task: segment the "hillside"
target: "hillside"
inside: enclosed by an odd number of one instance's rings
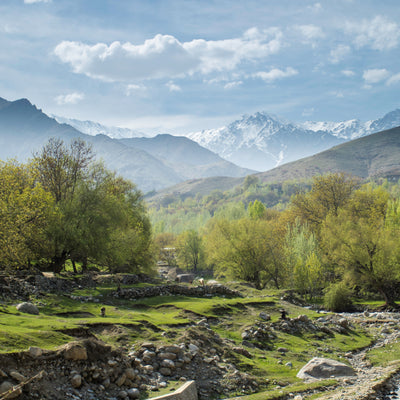
[[[316,175],[320,175],[331,172],[342,172],[358,176],[362,178],[384,177],[398,179],[400,175],[400,126],[386,131],[380,132],[347,142],[315,155],[280,166],[271,170],[253,175],[263,182],[281,182],[292,180],[308,179]],[[220,178],[216,179],[205,179],[181,183],[170,188],[164,189],[151,198],[151,200],[170,195],[178,195],[184,198],[189,196],[193,197],[198,193],[204,196],[215,190],[228,190],[243,184],[244,178]]]
[[[135,182],[140,189],[145,192],[173,185],[191,178],[207,177],[224,175],[229,176],[244,176],[253,172],[239,167],[222,159],[208,150],[201,148],[197,143],[184,138],[175,138],[169,135],[164,138],[160,135],[152,141],[150,146],[141,145],[137,141],[137,146],[127,138],[125,142],[103,135],[89,136],[66,124],[60,124],[54,119],[49,117],[30,103],[27,99],[23,99],[11,102],[0,98],[0,159],[4,160],[15,158],[22,162],[31,157],[33,153],[37,151],[52,137],[58,137],[68,143],[74,138],[80,138],[91,144],[98,159],[102,159],[108,168],[116,171],[124,177]],[[156,140],[161,141],[160,146],[155,146]],[[191,165],[189,159],[199,161]],[[154,144],[155,151],[151,150]]]

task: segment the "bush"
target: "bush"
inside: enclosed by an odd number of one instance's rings
[[[337,312],[341,312],[350,311],[352,307],[352,302],[351,298],[353,293],[351,289],[342,282],[332,284],[326,289],[324,299],[324,305],[326,309],[332,311]]]

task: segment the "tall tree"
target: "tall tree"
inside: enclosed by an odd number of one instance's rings
[[[195,273],[204,266],[204,248],[203,241],[201,237],[197,231],[191,230],[192,231],[187,231],[179,235],[176,240],[176,251],[177,255],[178,263],[188,269],[193,271]]]

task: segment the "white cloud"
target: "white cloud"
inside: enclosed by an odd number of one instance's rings
[[[44,3],[49,3],[53,1],[51,0],[24,0],[25,5],[26,4],[30,4],[43,2]]]
[[[142,92],[146,91],[148,89],[142,84],[131,84],[127,85],[125,93],[128,97],[129,96],[135,93]]]
[[[314,107],[310,107],[312,108],[305,109],[303,110],[302,115],[304,117],[309,117],[313,115],[315,111]]]
[[[325,35],[321,28],[315,25],[298,25],[300,26],[295,26],[295,30],[299,32],[302,35],[304,44],[305,43],[311,43],[314,48],[318,39],[321,39],[325,37]]]
[[[386,83],[389,86],[396,84],[400,82],[400,73],[396,73],[398,74],[395,74],[388,79]]]
[[[355,72],[351,70],[342,70],[341,72],[344,76],[349,77],[355,76]]]
[[[172,78],[199,72],[205,74],[215,71],[233,71],[242,63],[265,59],[266,57],[279,51],[282,44],[282,34],[280,30],[275,28],[260,31],[256,28],[251,28],[240,38],[212,41],[198,39],[187,42],[181,42],[173,36],[160,34],[151,39],[146,40],[143,44],[136,45],[129,43],[114,42],[109,45],[102,43],[90,45],[79,42],[64,41],[58,44],[54,51],[61,61],[71,65],[74,72],[108,81],[134,81],[157,78]]]
[[[178,92],[182,91],[181,87],[177,85],[172,81],[169,81],[166,85],[168,88],[170,92]]]
[[[387,79],[390,75],[389,71],[385,69],[372,69],[364,71],[363,76],[364,79],[367,84],[378,83],[382,81]]]
[[[285,69],[287,70],[282,70],[275,68],[274,68],[267,72],[265,71],[261,71],[256,73],[251,76],[258,78],[259,78],[267,82],[272,82],[276,80],[285,78],[293,76],[298,74],[298,71],[293,68],[289,67]]]
[[[224,89],[228,89],[227,90],[235,88],[243,84],[243,81],[231,81],[233,82],[228,82],[228,83],[224,85]]]
[[[364,20],[358,23],[347,23],[347,30],[348,32],[355,35],[354,42],[357,47],[362,47],[369,46],[373,49],[382,51],[397,47],[400,37],[400,29],[397,23],[391,21],[385,17],[381,16],[377,16],[372,20]]]
[[[314,12],[318,12],[322,10],[322,6],[321,3],[317,2],[312,5],[308,6],[307,8]]]
[[[56,103],[59,105],[76,104],[84,99],[84,97],[85,97],[83,93],[74,92],[66,95],[60,95],[55,98]]]
[[[336,47],[336,48],[331,50],[330,53],[330,59],[332,63],[336,64],[343,60],[350,52],[351,50],[349,46],[341,44]]]

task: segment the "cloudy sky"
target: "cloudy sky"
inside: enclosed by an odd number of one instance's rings
[[[374,119],[400,106],[400,9],[398,0],[279,0],[0,0],[0,97],[10,100],[26,97],[46,113],[154,132],[186,133],[190,131],[218,127],[245,114],[261,111],[272,113],[292,121],[316,120]]]

